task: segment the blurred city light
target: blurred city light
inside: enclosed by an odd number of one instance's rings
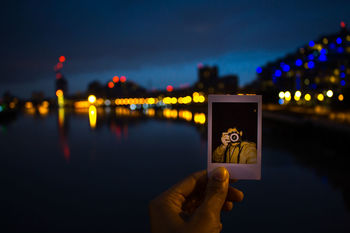
[[[279,98],[283,99],[285,97],[285,93],[282,91],[280,92],[279,93]]]
[[[94,95],[90,95],[88,98],[89,103],[94,104],[96,101],[96,97]]]
[[[118,76],[114,76],[113,78],[113,82],[116,83],[120,82],[119,81],[119,77]]]
[[[341,101],[345,100],[344,99],[344,98],[343,94],[339,94],[338,96],[338,100]]]
[[[301,59],[297,59],[295,64],[297,65],[295,66],[301,66],[303,63]]]
[[[120,82],[122,82],[122,83],[126,82],[126,77],[125,76],[121,76],[120,78]]]
[[[56,91],[56,96],[58,97],[62,97],[63,95],[63,91],[59,89],[59,90]]]
[[[194,122],[200,124],[204,124],[206,121],[206,117],[204,113],[195,113],[194,118]]]
[[[108,81],[108,86],[109,88],[113,88],[114,86],[114,84],[111,80],[109,83]]]
[[[332,90],[328,90],[326,94],[327,96],[331,98],[333,95],[333,91]]]
[[[173,90],[173,86],[169,85],[166,87],[166,89],[168,92],[172,92]]]
[[[66,61],[66,60],[65,56],[60,56],[59,58],[59,62],[62,63]]]
[[[306,101],[310,101],[311,99],[311,95],[310,94],[306,94],[304,97],[304,98]]]
[[[324,95],[321,93],[317,95],[317,99],[322,102],[324,99]]]

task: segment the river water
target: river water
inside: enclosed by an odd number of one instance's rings
[[[5,201],[6,226],[9,232],[149,232],[148,202],[163,191],[191,173],[206,168],[207,139],[204,116],[197,114],[197,123],[189,120],[189,113],[166,113],[163,118],[152,112],[145,115],[113,110],[97,112],[97,120],[86,112],[61,111],[48,112],[42,115],[30,113],[19,114],[14,121],[0,125],[1,171],[4,178],[2,196]],[[348,157],[344,152],[346,137],[337,133],[324,132],[311,126],[295,127],[264,119],[263,130],[262,181],[239,181],[234,185],[245,193],[244,201],[235,205],[233,211],[222,214],[223,232],[350,232],[349,180]]]

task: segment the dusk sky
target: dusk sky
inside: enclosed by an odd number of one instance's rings
[[[188,1],[90,1],[7,1],[1,8],[1,57],[0,96],[7,90],[20,97],[29,97],[33,91],[42,91],[49,96],[54,96],[55,75],[53,68],[61,55],[66,56],[67,60],[62,71],[69,83],[69,92],[85,91],[89,82],[97,80],[104,84],[115,75],[124,75],[131,80],[149,89],[154,88],[163,89],[169,84],[176,86],[195,83],[197,76],[197,64],[218,65],[220,75],[238,74],[242,86],[256,78],[255,68],[295,50],[312,39],[316,39],[321,35],[335,33],[339,30],[340,20],[350,24],[350,1],[299,1]]]

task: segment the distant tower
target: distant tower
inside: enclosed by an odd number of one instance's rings
[[[56,86],[55,91],[57,94],[57,90],[61,90],[62,91],[64,95],[66,95],[68,90],[68,84],[67,80],[66,80],[61,72],[62,68],[63,68],[63,64],[66,60],[67,59],[63,56],[60,56],[59,58],[59,62],[55,65],[54,70],[56,74]]]
[[[196,88],[198,88],[200,90],[206,90],[210,87],[211,87],[215,86],[218,80],[218,70],[217,66],[204,66],[200,65],[199,67],[198,65],[198,81],[196,84]]]

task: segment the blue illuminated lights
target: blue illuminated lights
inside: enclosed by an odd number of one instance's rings
[[[317,85],[315,84],[311,84],[311,89],[315,90],[317,87]]]
[[[320,50],[320,54],[323,55],[327,54],[327,49],[323,48]]]
[[[336,45],[334,43],[330,43],[329,46],[330,49],[335,49]]]
[[[285,64],[282,68],[284,72],[286,72],[290,71],[290,66],[286,64],[286,66]]]
[[[280,70],[276,70],[275,72],[275,76],[278,77],[280,77],[282,75],[282,71]]]
[[[321,54],[318,59],[320,59],[318,60],[322,62],[327,60],[327,56],[323,54]]]
[[[262,68],[260,67],[258,67],[257,66],[256,71],[258,74],[262,73]]]
[[[340,86],[345,86],[346,83],[345,80],[341,80],[340,84],[342,85]]]
[[[314,58],[313,54],[310,54],[308,57],[309,60],[313,60]]]
[[[312,67],[313,69],[315,65],[313,61],[310,61],[308,64],[308,68],[312,69]]]
[[[314,41],[310,41],[309,44],[310,47],[312,47],[316,44],[315,43]]]
[[[344,51],[343,47],[338,47],[337,50],[338,53],[343,53]]]
[[[344,72],[341,72],[340,75],[341,78],[345,78],[345,76],[346,76]]]
[[[296,65],[297,66],[301,66],[303,63],[301,59],[297,59],[295,63]]]
[[[342,71],[345,70],[345,65],[341,65],[340,67],[340,71],[341,69]]]
[[[284,103],[284,100],[283,99],[279,99],[278,103],[281,105],[285,104]]]
[[[336,40],[337,44],[341,44],[342,42],[342,40],[339,36]]]

